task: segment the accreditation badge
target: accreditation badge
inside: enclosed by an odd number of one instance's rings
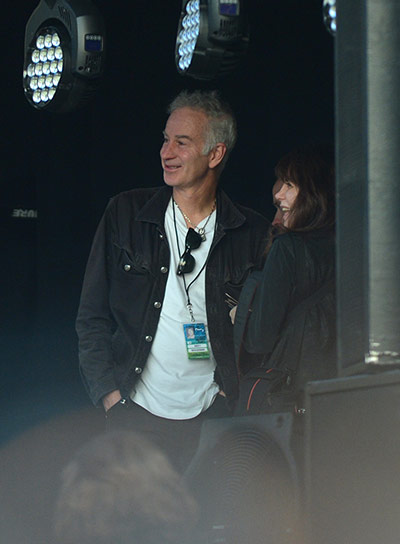
[[[192,323],[188,324],[184,324],[183,326],[188,357],[190,359],[206,359],[210,358],[210,354],[206,331],[204,323]]]

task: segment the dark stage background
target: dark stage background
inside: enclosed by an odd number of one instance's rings
[[[1,269],[0,284],[0,380],[2,409],[0,419],[0,528],[1,540],[13,544],[40,544],[51,541],[51,513],[56,493],[60,469],[77,446],[103,427],[102,411],[92,407],[80,382],[74,324],[85,265],[94,231],[110,196],[133,187],[162,185],[159,155],[167,103],[183,88],[219,89],[238,115],[239,142],[224,172],[221,186],[235,199],[272,218],[271,193],[274,163],[292,146],[310,139],[333,140],[334,108],[333,40],[323,26],[320,0],[250,0],[251,44],[243,66],[224,80],[203,82],[178,75],[174,61],[174,48],[181,0],[99,0],[95,2],[104,14],[107,27],[107,65],[103,85],[87,108],[63,116],[34,110],[24,98],[22,87],[23,48],[25,24],[39,0],[3,1],[3,22],[0,38],[0,54],[2,69],[1,97],[0,240]]]
[[[167,103],[183,88],[219,89],[236,111],[239,130],[238,144],[223,174],[222,186],[233,199],[256,209],[269,217],[273,215],[270,192],[274,180],[273,167],[279,157],[294,145],[310,139],[333,140],[333,40],[323,25],[320,0],[250,0],[251,43],[245,61],[239,70],[223,80],[204,82],[178,75],[174,61],[174,47],[181,2],[177,0],[94,1],[105,16],[107,28],[107,61],[104,81],[93,101],[82,110],[62,115],[36,111],[24,99],[22,87],[23,48],[25,25],[38,0],[2,3],[4,14],[0,52],[3,69],[1,92],[1,276],[1,359],[2,419],[0,439],[4,442],[35,425],[69,409],[90,408],[78,374],[77,345],[74,322],[86,260],[96,225],[110,196],[128,188],[163,184],[159,156]],[[16,209],[35,210],[30,217],[14,217]]]

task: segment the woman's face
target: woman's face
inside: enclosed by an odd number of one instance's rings
[[[293,211],[294,204],[299,191],[299,188],[287,179],[282,180],[282,186],[280,190],[275,194],[275,198],[278,203],[279,207],[282,212],[282,223],[285,227],[289,228]]]

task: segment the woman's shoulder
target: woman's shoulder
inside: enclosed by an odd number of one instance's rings
[[[314,231],[312,232],[286,232],[276,237],[272,245],[271,251],[275,259],[283,260],[291,266],[298,269],[306,265],[316,269],[324,268],[328,268],[333,270],[335,261],[335,238],[333,233],[328,231]]]
[[[273,246],[275,244],[278,246],[292,248],[295,246],[321,246],[323,247],[335,245],[335,238],[333,230],[314,230],[316,231],[302,232],[288,231],[276,236],[273,242]]]
[[[295,246],[299,246],[304,244],[304,237],[298,233],[289,231],[276,235],[273,241],[272,246],[276,251],[287,251],[293,254]]]
[[[276,236],[273,241],[268,253],[266,266],[272,267],[272,266],[280,268],[282,272],[288,268],[293,269],[296,267],[295,261],[299,252],[296,246],[299,243],[291,232],[286,232]]]

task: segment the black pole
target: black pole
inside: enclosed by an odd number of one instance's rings
[[[338,26],[335,48],[337,175],[338,255],[337,263],[338,307],[339,376],[390,367],[400,363],[400,145],[400,27],[400,1],[394,0],[337,0]]]

